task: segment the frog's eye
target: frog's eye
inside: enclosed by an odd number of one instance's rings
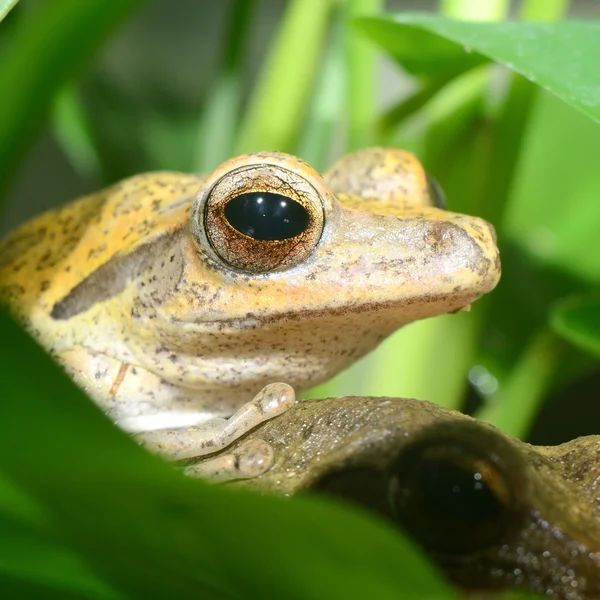
[[[299,264],[310,255],[321,237],[324,221],[323,201],[312,185],[301,176],[276,165],[254,165],[236,169],[218,180],[208,193],[204,206],[203,216],[197,214],[196,219],[203,219],[206,238],[220,259],[229,266],[246,272],[265,273],[284,270]]]
[[[426,172],[426,179],[427,183],[428,193],[435,207],[443,209],[447,209],[447,204],[445,195],[443,189],[437,180],[430,174]]]
[[[283,195],[270,192],[249,192],[236,197],[228,201],[224,207],[224,217],[232,227],[241,233],[256,240],[269,241],[283,241],[297,236],[303,233],[309,225],[309,213],[301,204]]]
[[[463,555],[477,552],[493,545],[513,527],[518,526],[523,488],[520,478],[523,470],[509,445],[496,435],[481,436],[481,428],[466,423],[452,431],[445,430],[431,431],[405,448],[393,464],[390,472],[388,494],[392,512],[399,524],[413,535],[426,549],[442,555]],[[505,460],[511,457],[510,469]]]

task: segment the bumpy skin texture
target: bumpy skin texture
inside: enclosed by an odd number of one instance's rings
[[[518,506],[508,526],[490,546],[471,554],[453,556],[431,553],[433,558],[462,589],[472,592],[513,588],[529,590],[557,600],[597,600],[600,596],[600,500],[598,492],[600,477],[600,436],[591,436],[553,447],[535,447],[508,436],[496,429],[462,414],[423,401],[393,398],[347,397],[301,402],[281,416],[257,428],[225,452],[235,452],[237,444],[264,441],[272,447],[276,460],[269,471],[253,480],[234,482],[229,485],[289,495],[317,490],[334,474],[348,473],[359,478],[356,487],[361,489],[361,502],[385,517],[395,521],[387,503],[387,488],[379,489],[379,475],[386,472],[415,439],[422,439],[434,426],[433,442],[443,435],[456,433],[457,445],[462,443],[466,423],[483,459],[493,450],[507,466],[511,490]]]
[[[497,285],[500,267],[493,229],[482,220],[431,207],[425,173],[415,157],[400,150],[368,149],[344,158],[322,177],[297,158],[277,153],[257,153],[228,161],[207,178],[177,173],[142,174],[41,216],[17,229],[0,243],[0,297],[102,408],[125,427],[137,431],[190,425],[214,416],[228,416],[269,382],[284,381],[300,391],[326,379],[355,361],[397,328],[415,320],[462,309]],[[284,251],[275,244],[236,243],[228,250],[235,266],[218,254],[205,227],[222,219],[211,219],[209,200],[216,185],[234,195],[253,189],[298,195],[311,206],[315,230]],[[258,273],[240,268],[239,264],[253,265],[266,254],[274,258],[272,271]],[[252,181],[238,174],[252,167]]]

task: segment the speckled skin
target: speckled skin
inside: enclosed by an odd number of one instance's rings
[[[380,490],[379,478],[416,438],[430,435],[433,442],[445,435],[454,435],[459,445],[465,437],[464,425],[469,426],[470,438],[476,440],[482,459],[495,452],[506,467],[516,506],[510,524],[490,546],[470,555],[448,556],[432,553],[434,559],[459,586],[470,591],[515,588],[534,591],[555,600],[597,600],[600,596],[600,436],[584,437],[555,447],[535,447],[508,436],[496,429],[462,414],[424,401],[393,398],[348,397],[301,402],[282,415],[260,426],[220,455],[222,461],[227,453],[235,453],[239,444],[265,442],[272,448],[275,458],[271,470],[252,480],[231,482],[232,487],[246,487],[288,495],[317,489],[335,472],[361,473],[360,487],[370,491],[362,496],[365,504],[385,517],[394,520],[388,508],[385,478]],[[365,479],[364,472],[373,473],[372,477]]]
[[[322,177],[298,158],[278,153],[255,153],[226,162],[207,178],[170,172],[143,174],[42,215],[18,228],[0,243],[0,298],[87,392],[113,418],[132,431],[180,427],[231,414],[268,382],[285,381],[300,391],[329,378],[366,353],[397,328],[418,319],[459,310],[495,287],[501,271],[492,227],[480,219],[431,207],[424,171],[414,156],[400,150],[367,149],[341,160]],[[216,184],[234,196],[253,187],[299,197],[316,216],[298,244],[285,247],[237,242],[227,250],[229,263],[218,254],[209,234],[227,243],[226,227],[208,205]],[[239,176],[240,169],[254,168],[252,182]],[[257,263],[271,271],[256,273],[250,268]],[[221,232],[206,232],[207,223]]]

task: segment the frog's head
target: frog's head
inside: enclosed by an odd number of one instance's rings
[[[217,356],[207,372],[223,369],[216,377],[229,380],[235,371],[253,374],[246,381],[249,390],[279,378],[301,389],[331,376],[368,351],[397,328],[415,320],[464,309],[496,285],[501,271],[493,227],[479,218],[452,213],[440,207],[438,190],[414,156],[402,150],[366,149],[343,158],[322,177],[300,159],[282,153],[256,153],[235,158],[221,165],[207,178],[191,207],[188,226],[175,233],[177,276],[170,269],[163,276],[171,292],[146,288],[136,315],[151,305],[164,329],[164,345],[188,356]]]
[[[204,266],[197,272],[210,271],[217,286],[231,290],[220,302],[213,303],[202,318],[219,320],[226,306],[227,321],[274,320],[291,317],[306,319],[327,315],[355,313],[380,314],[393,328],[416,319],[459,310],[495,287],[501,272],[493,227],[479,218],[452,213],[440,207],[440,190],[413,155],[402,150],[370,148],[348,155],[321,176],[300,159],[280,153],[260,153],[239,157],[223,164],[208,178],[192,209],[191,226],[195,252]]]

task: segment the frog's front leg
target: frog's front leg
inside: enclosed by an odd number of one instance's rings
[[[258,425],[284,412],[293,406],[296,402],[294,390],[288,384],[274,383],[266,386],[249,402],[245,404],[228,419],[218,418],[212,419],[200,425],[184,428],[159,430],[135,434],[134,438],[143,446],[169,460],[178,460],[203,456],[222,450]],[[237,478],[249,478],[257,476],[269,469],[273,461],[273,451],[266,442],[261,443],[249,442],[238,447],[234,452],[186,469],[186,474],[222,480]]]

